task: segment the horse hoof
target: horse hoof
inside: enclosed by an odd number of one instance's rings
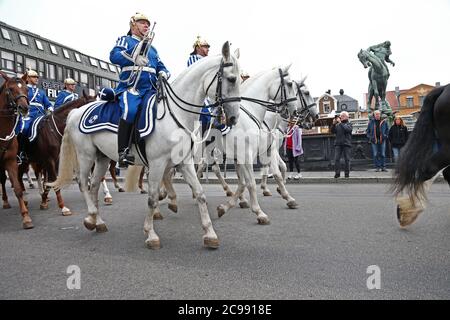
[[[108,230],[105,224],[99,224],[94,228],[96,228],[96,232],[99,233],[103,233],[108,231]]]
[[[169,204],[168,207],[172,212],[177,213],[178,209],[177,205],[175,204]]]
[[[86,220],[88,218],[84,219],[84,223],[83,221],[85,227],[89,230],[91,231],[95,229],[96,227],[96,225],[95,224],[90,222]]]
[[[287,205],[289,209],[297,209],[299,205],[298,204],[294,199],[293,201],[291,201],[287,202]]]
[[[142,194],[147,194],[148,192],[147,191],[142,189],[140,192]]]
[[[48,210],[49,208],[48,203],[44,203],[46,204],[40,204],[40,210]]]
[[[112,197],[105,197],[104,200],[105,205],[112,205],[113,201]]]
[[[225,208],[221,205],[220,204],[217,208],[218,215],[219,219],[221,217],[226,213]]]
[[[204,238],[204,246],[211,249],[215,249],[219,248],[219,239],[215,238],[215,239],[208,238]]]
[[[239,204],[240,208],[244,208],[242,209],[248,208],[250,207],[247,201],[241,201]]]
[[[423,210],[407,210],[403,209],[402,210],[400,206],[397,206],[397,218],[401,227],[406,227],[410,225],[414,222],[415,222],[417,218],[422,211]]]
[[[159,239],[153,240],[146,239],[145,243],[148,249],[157,250],[161,248],[160,240]]]
[[[233,196],[233,192],[231,191],[226,191],[226,196],[228,197],[232,197]]]
[[[125,192],[125,191],[121,186],[118,190],[118,192]]]
[[[263,195],[266,196],[272,196],[272,193],[269,191],[263,191]]]
[[[10,209],[11,207],[12,206],[8,203],[4,203],[3,205],[3,209]]]
[[[62,216],[71,216],[72,214],[73,213],[69,210],[70,211],[64,211],[62,212]]]
[[[268,217],[259,217],[257,218],[258,224],[263,225],[269,225],[270,223],[270,221]]]
[[[168,193],[166,192],[160,192],[159,195],[159,201],[161,201],[165,199],[167,197]]]
[[[161,213],[160,212],[156,212],[155,214],[154,212],[153,219],[156,220],[163,220],[163,217]]]
[[[30,229],[34,228],[34,226],[32,222],[30,221],[28,222],[23,222],[23,229]]]

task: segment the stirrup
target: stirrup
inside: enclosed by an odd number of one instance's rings
[[[129,150],[127,149],[126,148],[123,152],[119,153],[119,158],[118,165],[119,163],[119,168],[127,168],[129,164],[130,165],[134,165],[135,163],[135,158],[133,154],[128,154]]]

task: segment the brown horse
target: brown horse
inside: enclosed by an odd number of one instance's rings
[[[18,179],[18,170],[17,159],[18,145],[17,138],[15,134],[15,130],[19,120],[19,114],[25,117],[28,113],[28,90],[26,84],[26,74],[21,78],[11,78],[5,73],[0,70],[0,75],[5,81],[0,88],[0,172],[2,172],[0,179],[2,183],[2,196],[4,203],[4,208],[8,208],[9,203],[7,203],[6,190],[4,183],[6,179],[5,168],[8,172],[8,175],[11,181],[16,196],[18,200],[20,209],[22,216],[22,224],[24,229],[30,229],[34,227],[23,197],[23,192]]]
[[[48,194],[50,190],[43,182],[52,182],[56,180],[57,176],[58,164],[60,148],[67,118],[69,114],[73,109],[78,108],[90,102],[95,101],[95,96],[88,96],[83,91],[83,97],[67,103],[59,107],[52,113],[44,117],[39,124],[37,130],[38,134],[33,142],[27,144],[27,150],[29,161],[36,175],[41,193],[41,200],[40,209],[44,210],[48,209]],[[71,215],[71,211],[65,206],[60,190],[55,190],[56,195],[59,208],[64,216]],[[28,169],[28,163],[23,163],[19,168],[19,180],[23,188],[22,176]],[[43,181],[41,179],[43,176]]]

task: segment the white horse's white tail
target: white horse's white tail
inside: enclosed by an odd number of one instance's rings
[[[63,186],[69,184],[73,181],[73,177],[74,171],[78,169],[78,164],[76,152],[73,143],[70,133],[67,126],[64,133],[62,140],[60,155],[59,160],[59,170],[57,180],[51,183],[46,183],[46,185],[55,189],[59,189]]]
[[[135,166],[129,166],[127,170],[127,173],[125,179],[125,185],[124,187],[126,192],[136,192],[140,175],[142,168],[142,166],[137,165]]]

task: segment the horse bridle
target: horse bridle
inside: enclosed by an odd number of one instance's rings
[[[6,87],[6,81],[4,85],[5,86],[0,87],[0,95],[5,89],[6,91],[6,96],[7,100],[6,104],[7,106],[7,110],[9,111],[13,110],[14,114],[20,112],[21,107],[17,102],[20,98],[25,98],[27,102],[28,105],[29,103],[27,95],[21,94],[17,95],[19,96],[13,97],[10,89]],[[22,80],[18,78],[14,78],[14,79],[17,84],[21,83]]]
[[[303,120],[307,118],[307,117],[311,115],[311,111],[310,109],[316,106],[316,102],[314,102],[308,105],[301,89],[304,85],[305,86],[303,82],[300,84],[295,81],[294,81],[296,85],[297,89],[297,94],[295,95],[299,98],[301,105],[301,109],[297,112],[297,116],[301,118]]]

